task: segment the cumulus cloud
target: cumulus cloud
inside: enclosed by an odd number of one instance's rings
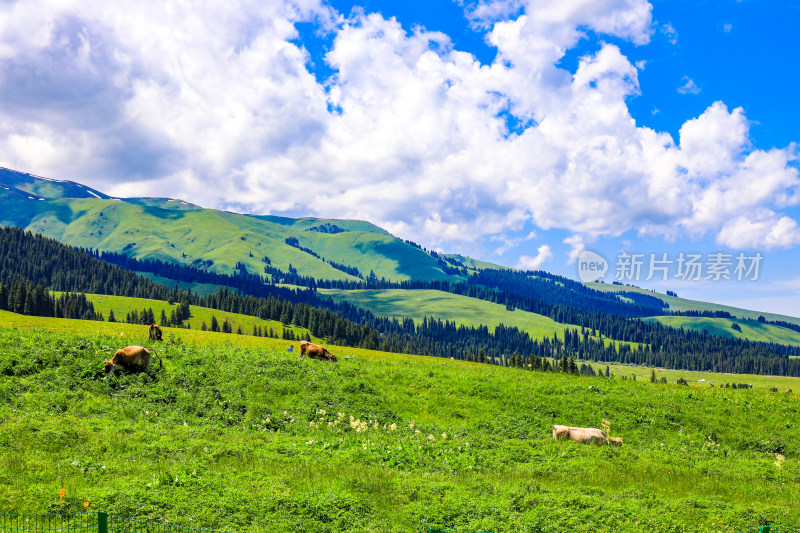
[[[516,268],[522,270],[535,270],[540,268],[542,264],[552,259],[553,255],[549,245],[542,245],[537,250],[537,256],[533,257],[522,255],[520,258]]]
[[[743,216],[737,217],[724,225],[717,238],[719,244],[738,249],[767,249],[788,247],[800,244],[800,230],[796,221],[786,216],[779,216],[772,212],[767,212],[754,219]]]
[[[751,145],[745,111],[718,102],[682,126],[677,144],[669,134],[636,125],[625,102],[640,92],[638,74],[645,64],[632,64],[617,45],[602,42],[580,59],[573,73],[558,63],[589,31],[646,46],[654,31],[666,31],[652,22],[652,6],[645,0],[484,0],[469,4],[466,11],[498,54],[489,66],[455,48],[447,35],[404,26],[379,14],[356,10],[343,16],[320,0],[208,1],[201,6],[174,1],[126,0],[90,6],[78,0],[26,0],[0,5],[0,164],[58,178],[73,178],[115,195],[177,196],[201,205],[253,212],[365,219],[432,247],[467,249],[484,238],[519,233],[526,224],[567,230],[572,257],[580,253],[584,243],[630,231],[670,238],[710,233],[732,247],[760,241],[775,247],[794,245],[797,225],[779,210],[798,204],[797,148],[758,150]],[[299,22],[316,22],[330,43],[323,60],[331,76],[318,81],[297,28]],[[551,250],[541,248],[530,262],[550,260]],[[495,252],[502,253],[517,243],[507,239]],[[697,87],[686,77],[684,88]]]

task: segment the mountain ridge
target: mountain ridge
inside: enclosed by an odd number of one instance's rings
[[[368,221],[305,217],[297,219],[272,215],[250,215],[200,207],[180,199],[144,197],[140,198],[117,198],[69,180],[55,180],[0,167],[0,225],[16,226],[51,237],[73,246],[127,254],[138,259],[160,259],[189,265],[204,264],[225,273],[233,273],[243,265],[249,273],[265,274],[265,265],[273,265],[285,271],[295,269],[303,275],[327,279],[361,279],[342,267],[357,267],[362,276],[370,275],[398,281],[411,279],[455,281],[464,277],[478,265],[501,267],[469,258],[456,274],[447,267],[448,263],[458,261],[447,256],[435,256],[423,248],[398,238]]]

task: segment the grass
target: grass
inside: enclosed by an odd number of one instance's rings
[[[759,322],[755,320],[678,316],[660,316],[650,319],[672,327],[688,329],[698,331],[706,331],[711,334],[720,336],[737,338],[763,342],[770,342],[795,346],[800,346],[800,333],[790,329]],[[737,331],[731,328],[732,322],[740,325],[741,331]]]
[[[671,383],[675,383],[680,378],[686,379],[691,387],[711,388],[711,382],[717,387],[726,384],[751,384],[754,389],[769,390],[776,388],[781,392],[791,390],[795,393],[800,393],[800,378],[794,377],[745,374],[719,373],[696,371],[666,369],[660,368],[653,369],[643,366],[615,364],[612,363],[608,365],[614,376],[630,378],[634,375],[636,380],[649,381],[651,377],[651,372],[655,369],[657,381],[664,377]],[[587,362],[597,370],[605,370],[606,364]]]
[[[416,322],[420,322],[426,317],[433,317],[443,320],[453,321],[458,325],[473,326],[486,325],[492,330],[498,325],[514,326],[527,333],[534,339],[551,338],[556,335],[563,340],[565,329],[580,329],[579,326],[559,323],[546,316],[517,309],[510,311],[503,305],[438,290],[405,290],[397,289],[363,290],[318,289],[318,293],[330,297],[336,301],[345,301],[370,311],[377,315],[400,319],[404,317],[412,318]],[[619,344],[627,344],[636,348],[636,343],[612,341]],[[608,345],[611,341],[604,336],[604,342]]]
[[[746,319],[757,320],[759,316],[763,316],[768,320],[783,321],[796,324],[800,324],[800,318],[791,316],[750,310],[714,303],[691,300],[683,298],[670,296],[637,287],[595,282],[585,284],[590,288],[607,292],[619,292],[624,291],[641,293],[658,298],[668,303],[671,310],[680,311],[725,311],[729,313],[733,316]]]
[[[6,512],[36,512],[83,509],[82,503],[119,515],[229,531],[392,532],[425,531],[426,525],[486,531],[667,531],[728,532],[753,527],[767,520],[794,525],[800,521],[800,476],[797,396],[765,391],[657,385],[638,380],[575,377],[416,356],[341,349],[339,364],[297,358],[285,352],[285,341],[181,330],[159,347],[165,369],[136,375],[103,376],[101,359],[120,344],[119,332],[139,332],[142,326],[34,318],[0,312],[0,507]],[[589,447],[550,439],[552,423],[599,427],[607,419],[612,435],[626,438],[623,448]],[[57,495],[66,489],[63,505]]]
[[[305,334],[308,329],[290,325],[284,325],[278,321],[264,320],[248,315],[226,312],[214,309],[197,306],[190,306],[191,317],[184,321],[184,325],[189,325],[194,330],[201,330],[204,323],[210,329],[212,316],[216,316],[220,327],[226,319],[231,325],[234,333],[241,327],[245,335],[252,335],[254,325],[265,331],[272,329],[275,334],[280,336],[283,329],[292,330],[297,338]],[[152,309],[156,318],[156,322],[161,323],[159,319],[162,309],[168,317],[173,310],[178,307],[177,303],[172,305],[165,301],[149,299],[107,295],[87,294],[87,299],[93,303],[96,312],[101,312],[107,321],[112,309],[118,322],[124,321],[127,314],[133,311],[139,312],[143,309]],[[165,331],[173,329],[182,329],[180,328],[165,328]]]

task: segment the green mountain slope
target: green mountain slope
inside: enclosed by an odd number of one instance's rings
[[[636,287],[603,283],[587,283],[586,285],[593,289],[608,292],[637,292],[660,299],[669,304],[671,311],[725,311],[736,317],[755,320],[760,316],[764,316],[766,320],[783,321],[800,325],[800,318],[786,315],[749,310],[726,305],[692,300],[668,295]]]
[[[207,267],[230,274],[242,263],[250,273],[263,274],[267,256],[271,265],[283,271],[296,269],[300,275],[328,279],[359,279],[331,265],[355,267],[364,278],[371,274],[391,280],[455,280],[459,277],[445,273],[437,258],[424,250],[394,237],[384,230],[368,222],[311,218],[294,219],[274,216],[253,216],[202,208],[180,200],[161,198],[114,198],[79,184],[67,181],[57,181],[0,168],[0,225],[17,226],[51,237],[70,245],[126,254],[139,259],[157,259]],[[491,265],[462,258],[467,271]],[[288,245],[286,239],[294,239],[295,246]]]
[[[663,324],[678,328],[688,329],[698,331],[706,331],[711,334],[721,336],[748,339],[755,341],[768,342],[800,346],[800,333],[790,329],[769,324],[761,323],[754,320],[749,320],[722,318],[678,316],[660,316],[647,319],[645,320],[655,320]],[[740,326],[741,332],[730,328],[733,322]]]
[[[336,301],[345,301],[369,311],[376,315],[400,319],[407,317],[419,323],[426,317],[433,317],[469,327],[486,326],[491,330],[501,324],[510,327],[516,327],[525,332],[535,339],[553,338],[554,335],[563,340],[565,330],[581,329],[577,326],[557,322],[546,316],[517,309],[509,310],[503,305],[478,299],[436,290],[403,290],[399,289],[363,290],[318,289],[320,293],[330,297]],[[635,347],[634,343],[614,340],[614,344],[627,344]],[[610,340],[604,336],[607,345]]]

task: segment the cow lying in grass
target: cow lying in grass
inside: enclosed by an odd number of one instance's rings
[[[149,367],[151,353],[155,353],[154,349],[150,349],[139,346],[128,346],[117,351],[114,355],[111,360],[105,361],[105,370],[107,373],[113,370],[120,369],[128,371],[148,371]],[[158,354],[156,354],[160,362],[160,368],[163,368],[163,362]]]
[[[602,430],[594,428],[580,428],[561,425],[554,425],[552,429],[553,439],[566,440],[572,440],[584,444],[592,444],[601,445],[606,443],[617,446],[621,446],[623,442],[622,438],[609,437]]]
[[[307,341],[300,341],[300,359],[307,355],[308,357],[323,360],[337,362],[338,360],[336,356],[328,351],[325,347],[314,344]]]

